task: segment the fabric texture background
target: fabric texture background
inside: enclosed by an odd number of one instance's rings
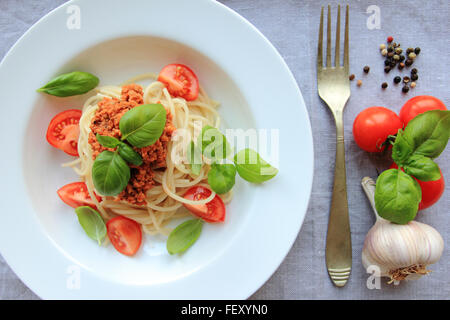
[[[352,92],[344,113],[347,177],[349,207],[353,249],[353,267],[350,280],[344,288],[334,288],[328,277],[325,264],[325,243],[333,180],[335,151],[335,129],[331,113],[318,96],[316,82],[316,54],[320,7],[331,3],[334,27],[338,1],[332,0],[303,1],[299,0],[223,0],[222,3],[239,13],[253,24],[270,40],[288,64],[299,85],[309,112],[313,132],[315,168],[312,194],[306,218],[296,241],[286,258],[270,279],[253,295],[250,299],[450,299],[450,277],[446,274],[450,268],[450,251],[445,250],[441,260],[430,268],[433,272],[428,276],[396,286],[386,284],[386,279],[382,279],[380,289],[367,289],[368,275],[361,264],[361,253],[365,235],[374,222],[373,214],[360,185],[361,178],[365,176],[377,177],[377,173],[389,167],[390,161],[366,153],[358,148],[352,137],[352,123],[358,113],[369,106],[384,106],[397,112],[408,99],[416,95],[427,94],[437,97],[450,107],[450,94],[448,76],[450,61],[450,39],[447,33],[450,28],[450,7],[447,0],[397,0],[364,0],[350,1],[350,71],[357,76],[351,84]],[[0,58],[4,57],[8,50],[29,27],[54,8],[66,1],[62,0],[0,0]],[[392,78],[400,72],[392,72],[387,75],[383,72],[383,61],[378,49],[379,44],[384,43],[390,34],[404,47],[421,47],[422,51],[414,65],[419,71],[418,86],[407,94],[402,94],[400,86],[393,84]],[[441,233],[447,246],[450,242],[450,186],[447,178],[447,186],[441,199],[436,205],[418,214],[417,220],[432,225]],[[40,299],[23,284],[0,256],[0,299]],[[380,9],[380,29],[369,29],[366,22],[372,13],[367,11],[373,4]],[[437,160],[445,177],[450,177],[450,147]],[[370,74],[364,74],[362,70],[365,65],[371,66]],[[379,87],[384,80],[390,85],[385,91]],[[360,88],[356,86],[356,79],[360,79],[364,82]]]

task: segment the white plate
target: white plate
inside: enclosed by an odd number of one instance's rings
[[[162,1],[79,0],[67,3],[48,14],[32,27],[10,50],[0,65],[0,79],[2,168],[0,224],[0,251],[15,273],[40,297],[48,299],[111,299],[245,299],[256,291],[279,266],[295,240],[305,215],[311,190],[313,170],[313,147],[309,118],[299,89],[290,71],[274,47],[244,18],[217,2],[176,0]],[[71,209],[62,203],[56,195],[57,188],[78,178],[70,169],[59,166],[70,157],[48,145],[44,133],[52,116],[68,107],[79,107],[85,97],[57,98],[34,91],[57,74],[77,70],[84,70],[100,76],[101,84],[117,84],[137,74],[157,71],[170,62],[186,63],[194,70],[208,93],[222,104],[219,111],[229,128],[279,129],[279,175],[261,186],[251,185],[238,178],[233,201],[227,208],[227,221],[221,225],[207,225],[197,243],[182,256],[170,256],[164,250],[164,240],[146,237],[144,246],[135,257],[129,258],[117,253],[112,246],[100,247],[85,235]],[[68,29],[67,20],[79,8],[81,16],[80,29]]]

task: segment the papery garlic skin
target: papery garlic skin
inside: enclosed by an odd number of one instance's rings
[[[365,238],[362,255],[362,262],[367,271],[369,266],[377,266],[380,271],[380,276],[389,277],[393,280],[401,280],[406,279],[411,280],[416,279],[429,272],[426,268],[428,265],[436,263],[442,255],[444,247],[444,242],[439,232],[429,225],[415,221],[411,221],[407,224],[403,225],[392,223],[378,216],[375,207],[374,199],[375,183],[372,179],[367,177],[362,179],[362,185],[370,201],[375,214],[377,218],[375,225],[371,228]]]

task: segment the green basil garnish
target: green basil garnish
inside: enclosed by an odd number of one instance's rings
[[[376,209],[380,217],[398,224],[405,224],[414,219],[418,210],[418,207],[421,200],[421,189],[417,181],[407,174],[398,169],[390,169],[381,173],[377,180],[375,192],[375,199]]]
[[[263,160],[257,152],[251,149],[243,149],[234,156],[234,161],[238,174],[244,179],[250,182],[257,183],[261,183],[271,179],[278,173],[278,169],[274,168],[270,164]]]
[[[203,127],[202,131],[198,138],[198,145],[201,146],[201,151],[204,156],[210,159],[215,160],[219,160],[227,158],[231,153],[231,148],[226,138],[218,129],[208,125]]]
[[[44,86],[37,90],[39,92],[43,92],[54,96],[63,97],[78,95],[86,93],[91,90],[95,88],[99,83],[99,79],[95,76],[89,73],[85,72],[76,71],[69,73],[63,74],[53,79]]]
[[[186,250],[197,240],[201,233],[203,224],[203,219],[192,219],[184,222],[177,226],[170,234],[168,238],[166,246],[169,253],[172,254],[184,252]]]
[[[195,145],[193,141],[191,141],[187,149],[187,158],[189,162],[191,168],[191,172],[195,175],[199,175],[202,167],[202,159],[201,150]]]
[[[235,185],[236,167],[232,164],[219,164],[213,163],[210,170],[208,174],[208,183],[214,192],[218,194],[223,194],[229,191]]]
[[[108,196],[115,196],[124,190],[130,178],[130,169],[127,164],[117,152],[104,151],[98,155],[94,162],[92,169],[92,177],[95,188],[101,195]]]
[[[121,143],[120,140],[117,139],[113,137],[108,136],[104,136],[97,134],[96,133],[96,138],[99,143],[103,146],[107,148],[115,148]]]
[[[119,123],[119,127],[122,134],[122,140],[127,140],[132,145],[139,148],[145,147],[154,144],[159,139],[163,132],[166,122],[166,109],[160,104],[148,104],[135,107],[126,112],[122,117]]]
[[[414,155],[410,157],[403,167],[406,173],[413,176],[419,180],[424,181],[434,181],[440,179],[441,176],[439,166],[431,159],[422,155],[418,154],[414,154]]]
[[[136,166],[140,166],[143,162],[141,155],[138,153],[131,147],[127,144],[122,142],[120,142],[117,149],[120,156],[126,161]]]
[[[106,235],[107,229],[106,231],[106,226],[102,218],[99,213],[95,210],[88,206],[82,206],[75,209],[76,215],[77,213],[78,220],[80,224],[88,236],[92,239],[97,241],[99,245]]]

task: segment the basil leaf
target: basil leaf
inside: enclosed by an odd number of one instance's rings
[[[397,165],[402,165],[406,162],[413,152],[413,145],[412,147],[413,142],[409,141],[409,140],[408,136],[405,136],[404,131],[400,129],[399,129],[393,146],[392,153],[392,157],[395,163],[399,164]]]
[[[76,207],[75,211],[77,215],[80,224],[88,236],[92,239],[98,241],[99,246],[106,235],[107,231],[106,226],[103,219],[97,211],[88,206]]]
[[[99,84],[99,79],[95,76],[89,73],[85,72],[76,71],[69,73],[63,74],[53,79],[44,86],[37,90],[39,92],[43,92],[52,95],[60,97],[64,97],[78,95],[83,94],[95,88]]]
[[[257,152],[251,149],[243,149],[234,156],[234,161],[238,174],[244,179],[250,182],[257,183],[261,183],[271,179],[278,173],[278,169],[274,168],[270,164],[263,160]]]
[[[440,179],[441,175],[439,166],[431,159],[422,155],[416,154],[411,156],[403,167],[406,173],[413,176],[419,180],[424,181],[434,181]]]
[[[417,116],[410,121],[404,131],[404,135],[412,147],[414,154],[419,154],[431,158],[435,158],[439,156],[445,148],[450,137],[450,111],[446,110],[431,110]]]
[[[385,219],[398,224],[405,224],[414,219],[417,213],[419,204],[421,200],[421,189],[417,181],[407,174],[398,169],[390,169],[383,172],[377,179],[375,193],[375,204],[378,214]]]
[[[196,146],[195,145],[193,141],[191,141],[187,149],[187,157],[191,168],[191,172],[195,175],[199,175],[202,167],[202,163],[201,150]]]
[[[114,137],[107,136],[103,136],[98,134],[96,134],[96,138],[99,143],[103,146],[107,148],[115,148],[121,143],[120,140],[119,140]]]
[[[177,226],[170,234],[168,238],[166,246],[169,253],[172,254],[184,252],[186,250],[196,242],[202,231],[203,223],[202,219],[191,219],[193,220],[188,220]]]
[[[222,194],[227,192],[235,185],[236,167],[232,164],[217,164],[213,163],[211,169],[208,174],[208,183],[214,192],[218,194]]]
[[[130,169],[127,164],[117,152],[105,151],[99,154],[94,162],[92,169],[92,176],[95,189],[101,194],[105,196],[115,196],[124,190],[130,178]]]
[[[126,161],[136,166],[140,166],[143,162],[141,155],[138,153],[131,147],[127,144],[122,142],[120,142],[117,149],[120,156]]]
[[[198,144],[201,148],[202,154],[206,157],[213,160],[219,160],[227,158],[231,153],[231,148],[226,138],[218,129],[208,125],[203,127],[202,131],[198,138],[199,139]]]
[[[142,148],[154,144],[159,139],[163,132],[166,122],[166,109],[160,104],[148,104],[135,107],[126,112],[122,117],[119,123],[119,127],[122,134],[122,140],[126,140],[135,147]]]

